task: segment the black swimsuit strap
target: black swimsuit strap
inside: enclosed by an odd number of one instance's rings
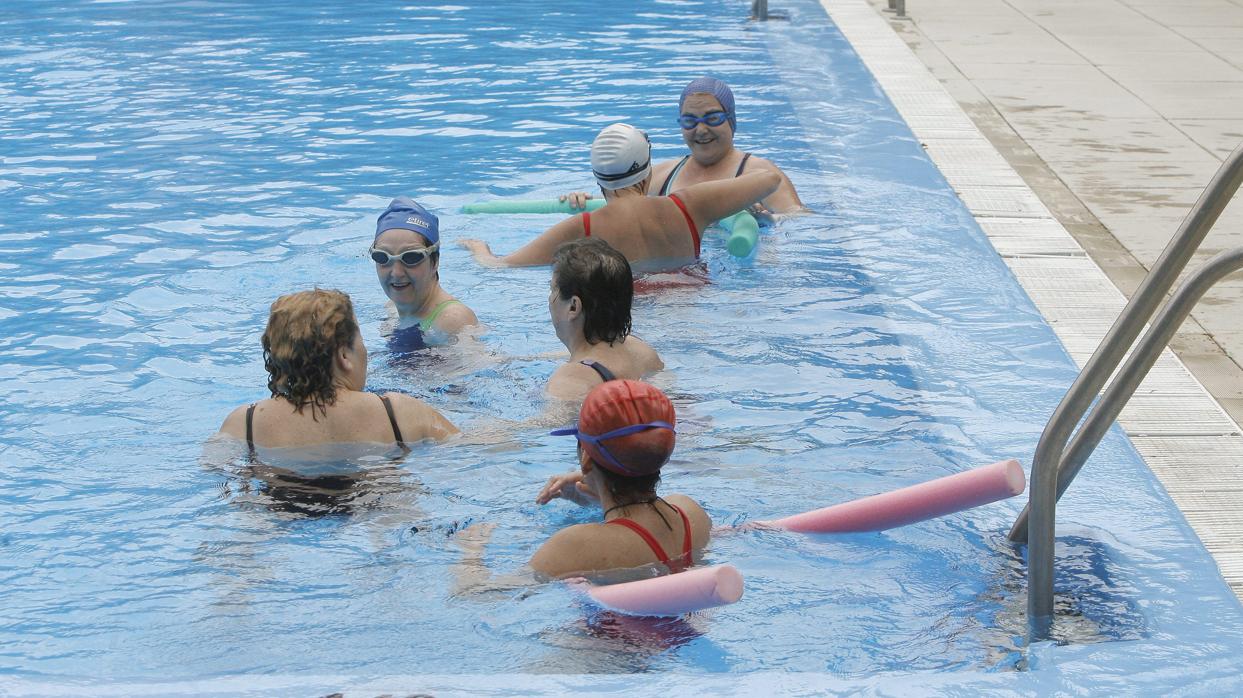
[[[378,395],[385,408],[392,428],[395,440],[400,448],[404,449],[408,448],[405,443],[396,419],[394,410],[390,401],[387,396]]]
[[[246,414],[246,439],[250,456],[254,459],[256,451],[253,439],[253,417],[257,402],[253,403],[248,406]]]
[[[667,176],[658,192],[659,196],[666,196],[669,192],[669,188],[673,180],[690,157],[690,155],[686,155],[674,167]]]
[[[737,169],[735,176],[736,178],[742,175],[748,160],[752,155],[749,153],[744,153],[744,156],[741,161]]]
[[[608,382],[617,379],[614,373],[608,368],[596,361],[580,361],[580,363],[593,369],[599,374],[603,382]]]
[[[651,498],[612,506],[604,511],[603,515],[607,523],[607,514],[614,510],[634,505],[650,505],[660,517],[669,530],[673,530],[671,525],[664,515],[656,505],[657,502],[663,503],[668,506],[681,513],[676,506],[670,504],[657,495]],[[688,536],[690,531],[689,526],[686,530]]]

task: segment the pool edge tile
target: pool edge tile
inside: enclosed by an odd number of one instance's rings
[[[1116,315],[1103,325],[1058,321],[1059,316],[1071,316],[1085,304],[1121,308],[1127,300],[988,140],[953,97],[881,15],[865,0],[818,0],[822,7],[847,39],[964,204],[1079,367],[1087,360]],[[1207,438],[1231,454],[1243,454],[1243,430],[1168,348],[1157,362],[1168,370],[1153,370],[1138,390],[1136,399],[1117,420],[1210,554],[1230,589],[1243,601],[1243,569],[1237,544],[1228,551],[1220,542],[1222,538],[1243,539],[1243,502],[1215,517],[1199,509],[1198,473],[1183,462],[1188,457],[1202,465],[1213,456],[1201,450]],[[1028,270],[1032,259],[1060,258],[1074,260],[1079,280],[1093,287],[1070,294],[1037,280]],[[1214,482],[1243,481],[1243,457],[1213,463]],[[994,220],[1040,227],[1038,240],[1021,238]],[[1144,408],[1158,401],[1169,413],[1155,426],[1151,409]],[[995,185],[980,184],[979,167],[998,174]],[[1188,390],[1188,379],[1194,382],[1196,390]]]

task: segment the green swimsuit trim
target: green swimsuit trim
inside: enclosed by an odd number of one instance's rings
[[[447,306],[455,303],[460,304],[461,302],[456,299],[450,299],[436,306],[428,316],[420,320],[419,324],[420,330],[425,332],[431,329],[436,319]]]

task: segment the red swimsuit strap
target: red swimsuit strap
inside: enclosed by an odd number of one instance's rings
[[[689,519],[685,512],[680,508],[675,505],[669,504],[680,516],[684,525],[684,539],[682,553],[682,557],[688,565],[691,560],[690,554],[692,547],[692,531]]]
[[[698,258],[700,254],[700,234],[694,222],[685,205],[679,197],[675,194],[669,194],[667,197],[675,203],[682,213],[686,221],[694,243],[695,255]]]
[[[684,511],[675,505],[669,504],[679,515],[684,526],[684,536],[682,552],[678,559],[679,564],[675,566],[653,535],[643,526],[628,518],[619,518],[607,521],[606,524],[614,524],[621,525],[633,531],[640,536],[656,556],[658,561],[669,566],[676,572],[691,562],[692,536],[691,524],[688,517]]]
[[[584,211],[582,214],[582,219],[585,232],[584,237],[590,237],[591,233],[590,216],[589,212]]]
[[[656,556],[659,562],[669,564],[669,558],[659,543],[646,528],[630,519],[624,518],[618,518],[606,522],[606,524],[612,524],[621,525],[633,531],[639,535],[649,547]]]

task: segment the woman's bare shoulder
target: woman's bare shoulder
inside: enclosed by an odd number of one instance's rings
[[[405,440],[412,441],[427,439],[442,440],[453,434],[458,433],[458,429],[436,409],[419,398],[402,393],[389,392],[384,395],[389,400]]]

